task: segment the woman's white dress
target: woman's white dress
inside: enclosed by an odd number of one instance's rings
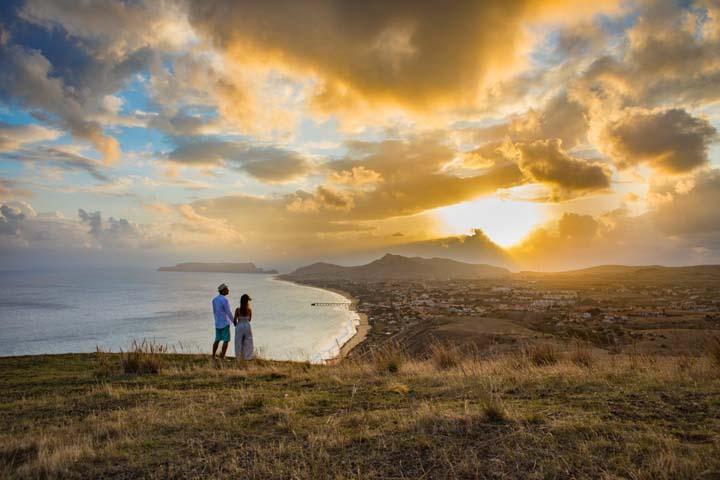
[[[236,359],[240,359],[249,360],[253,358],[254,349],[253,340],[250,322],[248,316],[239,316],[237,325],[235,327],[235,355]]]

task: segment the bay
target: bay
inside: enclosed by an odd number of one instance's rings
[[[158,272],[152,269],[112,268],[62,271],[24,271],[0,272],[0,356],[79,352],[92,352],[98,347],[106,351],[126,350],[132,341],[146,339],[183,353],[210,353],[214,330],[211,302],[220,283],[227,283],[231,291],[228,297],[234,310],[242,293],[248,293],[253,299],[253,333],[257,350],[265,359],[321,361],[337,355],[338,347],[355,333],[356,315],[343,307],[313,307],[313,302],[348,302],[338,293],[277,280],[272,275],[168,272]],[[227,353],[232,354],[232,343]]]

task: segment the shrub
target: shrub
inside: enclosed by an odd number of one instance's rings
[[[94,375],[99,378],[104,378],[109,376],[114,373],[117,368],[116,363],[112,362],[111,354],[103,351],[100,347],[96,346]]]
[[[556,364],[559,359],[559,354],[556,348],[550,344],[539,344],[524,348],[524,352],[530,362],[537,366],[546,366]]]
[[[570,360],[575,364],[579,366],[587,368],[591,366],[593,362],[593,358],[592,353],[590,349],[584,346],[578,345],[575,350],[571,352],[570,356]]]
[[[121,365],[124,373],[129,374],[156,374],[160,372],[162,364],[161,354],[167,353],[168,347],[144,340],[139,343],[135,339],[127,352],[120,351]]]
[[[714,363],[716,367],[720,367],[720,336],[715,336],[711,337],[708,343],[707,351],[708,355],[713,363]]]
[[[508,413],[499,397],[492,396],[487,398],[482,406],[482,412],[485,420],[492,423],[502,423],[508,421]]]
[[[460,364],[461,356],[457,348],[452,346],[435,343],[430,348],[431,359],[436,368],[440,370],[448,370],[456,367]]]

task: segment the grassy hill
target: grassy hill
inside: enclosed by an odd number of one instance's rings
[[[124,373],[118,354],[98,354],[0,358],[0,477],[5,478],[288,478],[630,478],[642,479],[720,477],[720,365],[710,357],[593,356],[583,349],[562,353],[538,347],[515,354],[488,359],[461,357],[454,350],[438,348],[429,360],[410,360],[394,349],[366,358],[325,366],[283,362],[255,361],[237,366],[231,361],[217,365],[205,356],[160,355],[152,359],[159,373],[139,375]]]

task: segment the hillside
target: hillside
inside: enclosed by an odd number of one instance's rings
[[[277,270],[264,270],[255,266],[255,264],[250,262],[242,263],[212,263],[188,262],[186,263],[181,263],[171,267],[160,267],[157,271],[168,272],[194,272],[217,273],[252,273],[277,274]]]
[[[517,274],[518,278],[533,279],[564,279],[571,280],[579,278],[601,282],[610,282],[631,283],[636,282],[666,284],[700,284],[704,283],[717,284],[720,280],[720,265],[705,265],[674,267],[670,267],[654,265],[644,266],[603,265],[581,269],[561,272],[534,272],[524,271]]]
[[[636,479],[717,478],[720,473],[720,382],[716,366],[708,357],[686,359],[622,356],[590,358],[571,352],[559,358],[526,354],[489,359],[457,358],[446,349],[427,361],[406,359],[392,350],[372,358],[328,366],[262,361],[237,366],[232,362],[214,364],[207,356],[163,355],[159,374],[123,374],[118,354],[95,354],[0,358],[2,405],[0,409],[0,478],[233,478],[256,479],[391,478],[632,478]]]
[[[291,273],[286,277],[300,279],[331,279],[372,280],[399,279],[420,279],[477,278],[498,278],[510,276],[508,269],[482,264],[470,264],[448,259],[436,258],[405,257],[398,255],[387,254],[381,258],[365,265],[347,267],[324,263],[317,263],[304,267],[299,268]]]

